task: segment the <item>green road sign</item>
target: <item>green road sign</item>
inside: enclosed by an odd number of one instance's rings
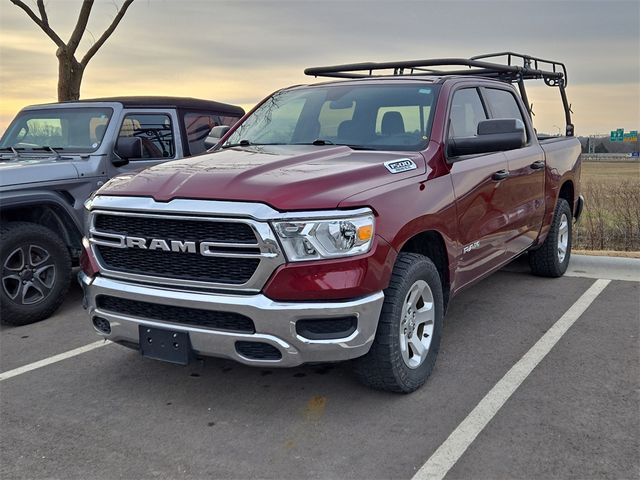
[[[625,134],[624,133],[624,129],[619,128],[619,129],[610,132],[610,141],[615,142],[620,142],[624,141]]]

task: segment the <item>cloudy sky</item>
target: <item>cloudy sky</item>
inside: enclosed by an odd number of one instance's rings
[[[566,62],[569,71],[568,95],[573,107],[577,134],[605,133],[616,128],[637,129],[640,123],[640,1],[435,1],[261,0],[136,0],[110,40],[93,58],[85,73],[81,94],[84,98],[115,95],[162,94],[207,98],[250,107],[266,95],[283,86],[316,81],[302,74],[304,67],[345,62],[405,60],[439,57],[466,57],[481,53],[510,50]],[[57,65],[55,46],[22,11],[6,0],[0,0],[0,132],[23,105],[56,101]],[[537,85],[530,90],[538,130],[554,133],[564,124],[557,90]],[[65,40],[69,37],[77,16],[81,0],[46,0],[50,24]],[[80,56],[110,23],[121,0],[97,0],[80,51]],[[34,0],[25,0],[36,10]]]

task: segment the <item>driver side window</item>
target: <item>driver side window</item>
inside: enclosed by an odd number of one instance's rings
[[[175,144],[172,125],[170,117],[165,114],[142,113],[138,114],[127,114],[124,119],[119,133],[119,137],[130,137],[134,136],[140,138],[142,142],[143,159],[171,158],[175,156]]]

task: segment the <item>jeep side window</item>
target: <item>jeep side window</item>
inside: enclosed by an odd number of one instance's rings
[[[478,123],[488,118],[476,88],[467,88],[456,91],[453,96],[450,114],[449,129],[449,138],[476,136]]]
[[[189,152],[192,156],[203,152],[207,149],[204,142],[212,128],[223,124],[221,118],[217,115],[205,112],[190,112],[184,114],[184,124],[186,133]]]
[[[525,123],[522,113],[514,96],[511,92],[505,90],[492,88],[485,88],[483,92],[492,114],[492,118],[499,119],[516,119],[520,121],[523,129],[525,129]]]
[[[174,157],[175,153],[175,144],[173,131],[170,117],[165,114],[137,114],[127,114],[124,119],[119,133],[119,137],[128,137],[135,136],[141,138],[143,149],[143,159],[170,158]]]

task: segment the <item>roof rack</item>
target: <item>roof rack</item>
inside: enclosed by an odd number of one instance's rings
[[[571,107],[566,97],[567,73],[564,63],[512,52],[501,52],[474,56],[468,59],[462,58],[447,58],[377,63],[371,62],[307,68],[304,73],[311,76],[354,79],[373,77],[433,75],[440,76],[464,76],[468,75],[489,78],[510,83],[517,83],[523,100],[531,117],[533,106],[529,103],[524,84],[524,80],[542,79],[547,86],[559,88],[565,113],[566,127],[566,136],[573,136],[574,127],[571,121]],[[375,75],[374,72],[389,70],[393,73],[382,73]],[[465,69],[446,69],[451,67],[469,67]]]

